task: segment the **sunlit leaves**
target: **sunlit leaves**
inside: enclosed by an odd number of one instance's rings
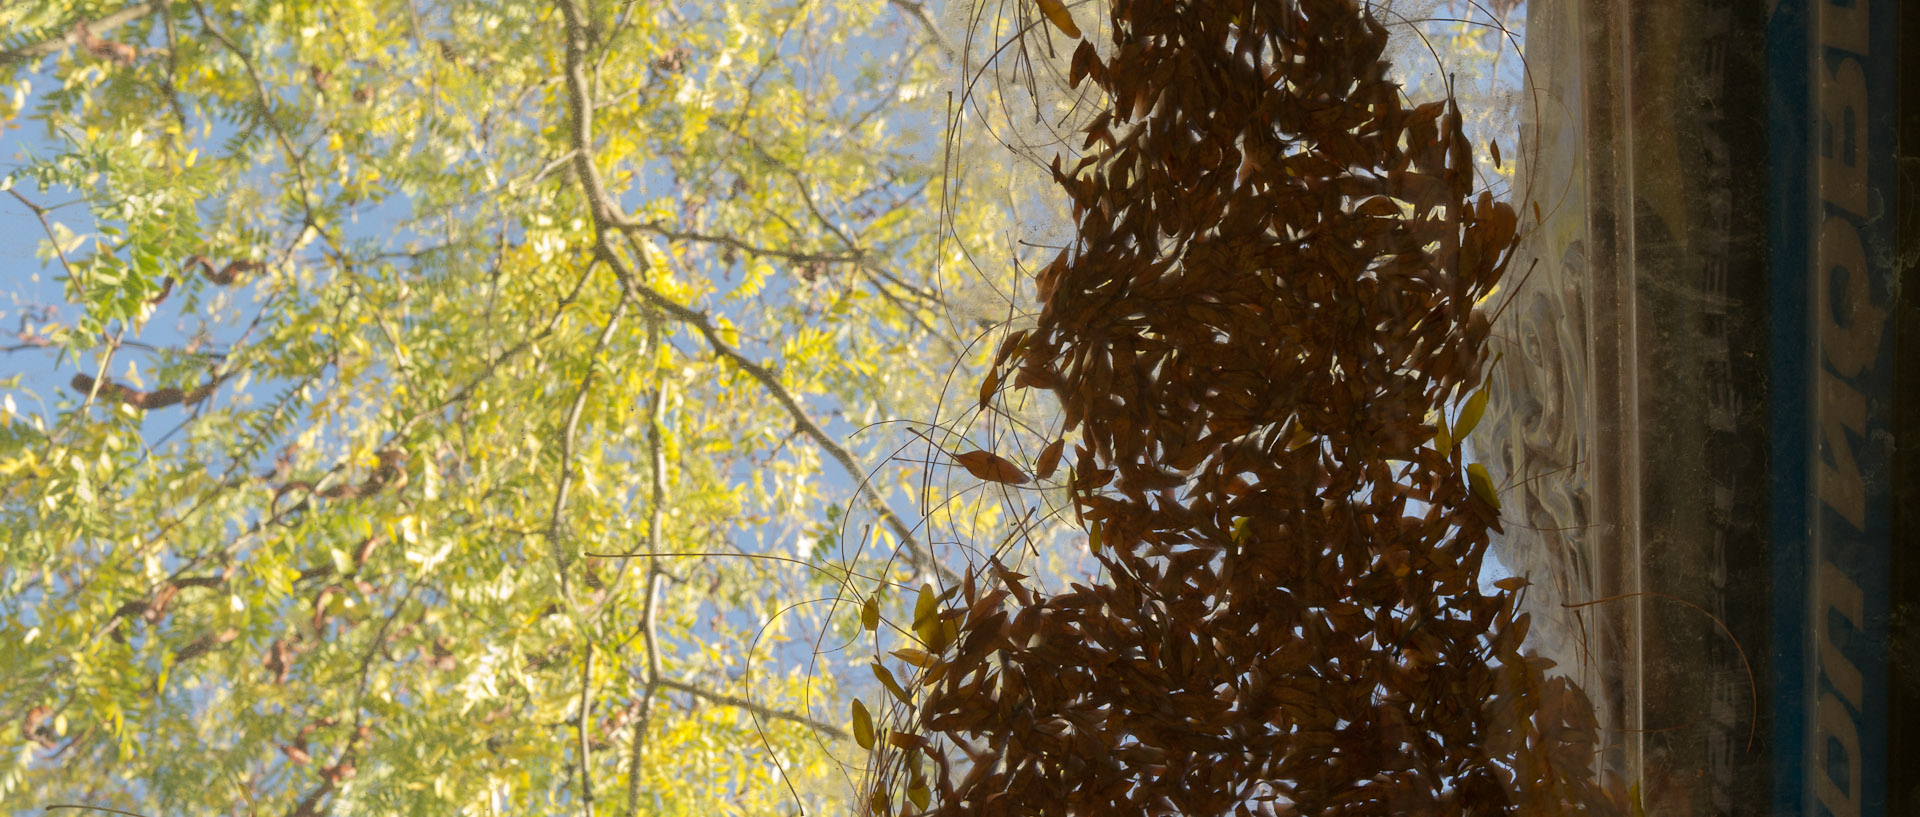
[[[588,640],[599,649],[587,733],[597,785],[622,792],[646,667],[639,617],[647,563],[582,555],[635,550],[784,554],[799,531],[837,555],[842,525],[817,533],[819,507],[847,503],[855,479],[794,431],[793,414],[685,325],[636,307],[600,342],[622,290],[595,249],[596,233],[571,164],[560,16],[550,1],[424,6],[381,0],[314,5],[225,0],[161,5],[100,35],[142,49],[130,66],[73,47],[0,72],[43,126],[8,173],[22,196],[52,209],[42,273],[70,302],[33,329],[45,352],[14,385],[0,448],[0,535],[6,535],[1,702],[61,709],[72,746],[57,757],[28,735],[0,737],[0,753],[38,758],[0,772],[0,798],[115,790],[122,775],[141,778],[148,813],[224,812],[237,802],[226,773],[251,782],[260,813],[286,813],[333,774],[341,779],[322,797],[334,813],[424,813],[489,804],[519,812],[559,811],[574,777],[568,766]],[[949,357],[925,276],[934,267],[937,155],[905,134],[914,122],[937,121],[938,98],[903,103],[897,85],[936,83],[939,65],[904,58],[897,11],[878,0],[826,5],[711,2],[674,9],[595,4],[595,166],[641,229],[616,249],[662,297],[710,315],[727,341],[775,373],[835,437],[851,433],[841,419],[916,416]],[[811,679],[792,660],[792,633],[827,614],[803,604],[817,575],[790,564],[723,556],[662,558],[653,640],[664,676],[785,711],[808,712],[858,665],[820,665]],[[771,813],[793,805],[764,778],[764,747],[802,784],[807,811],[831,811],[833,766],[808,726],[778,718],[759,730],[740,707],[663,691],[653,700],[644,814]],[[22,37],[59,39],[104,7],[73,2],[2,16]],[[890,450],[886,428],[851,443],[863,469]],[[902,468],[889,465],[875,483],[901,503]],[[584,390],[570,457],[562,461],[569,406]],[[131,391],[76,393],[76,372]],[[878,596],[861,604],[860,626],[882,631]],[[574,555],[562,595],[554,549]],[[555,488],[563,472],[574,482],[556,520]],[[660,435],[660,505],[648,440]]]

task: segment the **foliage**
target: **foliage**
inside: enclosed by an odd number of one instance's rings
[[[987,207],[939,200],[940,50],[918,5],[863,0],[699,3],[156,0],[135,4],[71,0],[0,9],[11,202],[46,225],[42,256],[71,306],[22,321],[0,437],[0,718],[0,801],[13,808],[66,801],[158,813],[410,814],[551,813],[593,804],[634,815],[825,811],[848,786],[835,758],[852,756],[834,690],[840,656],[791,635],[827,624],[832,605],[806,604],[853,568],[839,537],[866,544],[864,568],[904,581],[934,554],[888,504],[910,500],[905,468],[883,462],[907,436],[890,425],[844,440],[871,422],[915,412],[966,348],[971,328],[947,321],[940,229],[969,241],[992,223]],[[788,555],[836,574],[736,554]],[[611,558],[637,552],[711,557]]]
[[[1172,0],[1097,2],[1110,26],[1097,46],[1060,3],[1038,3],[1053,31],[1029,28],[1025,40],[1064,39],[1065,80],[1093,99],[1080,156],[1055,156],[1051,177],[1070,202],[1078,230],[1070,246],[1034,273],[1038,319],[1004,336],[980,390],[981,412],[996,415],[1025,392],[1050,392],[1064,414],[1035,471],[1047,470],[1069,440],[1068,497],[1102,571],[1097,579],[1049,593],[992,558],[943,591],[923,588],[910,632],[876,635],[876,646],[908,666],[904,685],[878,655],[875,671],[892,697],[877,723],[861,699],[853,704],[861,744],[872,752],[865,784],[873,815],[1129,815],[1626,814],[1635,802],[1621,782],[1595,773],[1599,726],[1587,694],[1526,645],[1531,618],[1518,610],[1526,578],[1481,582],[1491,534],[1501,532],[1500,497],[1487,469],[1462,446],[1488,408],[1481,382],[1497,307],[1486,302],[1516,253],[1521,214],[1480,185],[1456,97],[1409,103],[1388,72],[1386,27],[1355,0],[1252,0],[1199,4]],[[1032,478],[997,454],[970,451],[959,463],[978,478],[1015,487]],[[1016,554],[1027,544],[1016,530],[994,553]]]

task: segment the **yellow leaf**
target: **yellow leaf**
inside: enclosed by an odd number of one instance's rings
[[[1102,547],[1102,521],[1095,519],[1089,527],[1089,548],[1092,553],[1098,554]]]
[[[1488,399],[1488,389],[1482,388],[1469,397],[1459,414],[1455,424],[1453,435],[1456,440],[1464,440],[1474,429],[1482,417],[1486,408]]]
[[[936,610],[924,618],[918,618],[914,631],[930,653],[937,654],[941,652],[957,638],[959,631],[958,621],[944,618]]]
[[[862,607],[861,618],[863,628],[869,631],[876,631],[879,620],[879,610],[877,598],[868,598]]]
[[[1467,473],[1470,487],[1474,494],[1497,511],[1501,508],[1496,490],[1484,465],[1476,462],[1467,466]]]
[[[939,619],[936,617],[915,626],[915,634],[931,653],[941,652],[945,645],[941,640],[942,630]]]
[[[1041,11],[1053,25],[1066,35],[1073,38],[1080,38],[1083,34],[1078,28],[1069,11],[1060,0],[1036,0]]]
[[[924,651],[911,648],[904,648],[891,651],[892,655],[912,666],[924,669],[936,663],[935,657]]]
[[[937,596],[930,584],[923,584],[916,601],[913,626],[917,630],[924,626],[928,621],[937,615]]]
[[[930,584],[923,584],[916,602],[913,628],[917,636],[928,648],[930,652],[939,653],[945,645],[941,640],[942,630],[937,596]]]
[[[1452,438],[1444,412],[1438,412],[1434,419],[1436,431],[1434,439],[1434,449],[1443,454],[1450,453],[1453,447]]]
[[[906,789],[906,796],[916,807],[922,810],[926,809],[930,800],[930,791],[924,781],[916,780]]]
[[[861,701],[857,698],[852,701],[851,708],[855,740],[862,748],[870,750],[874,748],[874,728],[870,713]]]
[[[1298,449],[1306,445],[1314,440],[1315,435],[1304,427],[1296,425],[1294,433],[1288,442],[1286,450],[1290,452]]]
[[[902,703],[911,706],[912,701],[909,695],[901,686],[890,671],[882,664],[876,662],[871,665],[872,672],[882,685]]]

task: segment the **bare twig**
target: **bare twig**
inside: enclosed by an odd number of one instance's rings
[[[100,806],[75,804],[54,804],[44,807],[49,812],[62,809],[83,810],[97,811],[121,815],[128,817],[147,817],[138,813]]]
[[[51,222],[47,219],[46,214],[51,208],[41,206],[28,199],[16,190],[10,189],[7,192],[29,209],[38,219],[64,270],[68,276],[84,287],[84,281],[78,278],[64,249],[55,237]]]
[[[177,33],[170,14],[161,14],[161,19],[167,47],[166,58],[166,68],[159,78],[159,82],[162,92],[167,96],[169,105],[182,134],[188,133],[190,129],[184,106],[179,96],[175,79],[178,75],[178,42]]]

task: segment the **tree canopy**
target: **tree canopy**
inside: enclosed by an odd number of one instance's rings
[[[951,365],[977,352],[965,289],[934,274],[994,226],[994,209],[943,198],[941,135],[951,48],[920,3],[876,0],[686,3],[172,0],[68,0],[0,9],[8,217],[40,230],[40,267],[62,288],[37,304],[19,266],[11,271],[18,310],[0,428],[0,716],[0,801],[16,808],[71,802],[151,813],[376,814],[526,813],[723,814],[822,810],[852,788],[838,760],[854,757],[827,635],[852,627],[840,580],[870,574],[858,597],[930,572],[933,538],[917,526],[918,464],[894,458],[915,437],[893,420],[932,404]]]

